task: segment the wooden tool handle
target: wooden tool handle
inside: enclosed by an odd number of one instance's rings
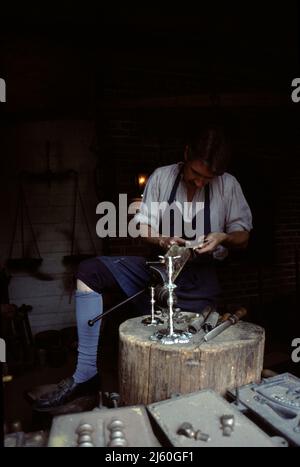
[[[235,320],[235,322],[237,322],[241,319],[245,317],[247,314],[247,310],[244,308],[240,308],[240,309],[236,311],[233,315],[233,316]]]
[[[232,315],[230,313],[226,313],[220,317],[219,323],[223,323],[223,322],[228,320]]]

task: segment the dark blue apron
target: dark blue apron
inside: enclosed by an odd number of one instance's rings
[[[220,292],[220,289],[212,257],[207,255],[198,256],[186,264],[183,270],[175,281],[177,286],[175,292],[178,299],[178,306],[185,311],[201,312],[208,305],[214,305]],[[111,256],[101,256],[97,258],[104,263],[109,269],[124,292],[128,297],[135,294],[149,284],[150,276],[149,269],[146,263],[146,259],[142,257],[134,256],[115,257]],[[205,190],[204,223],[204,235],[208,235],[211,231],[210,212],[210,194],[209,185],[206,185]],[[149,299],[144,298],[134,301],[142,313],[147,314],[149,311]],[[181,178],[181,171],[180,171],[173,186],[168,203],[171,204],[176,200],[176,194]],[[174,236],[174,223],[171,217],[170,228],[170,237]],[[192,221],[192,227],[195,228],[196,222],[196,215]]]

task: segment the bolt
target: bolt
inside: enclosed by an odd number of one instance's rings
[[[92,433],[93,432],[93,428],[90,424],[84,423],[80,425],[79,425],[76,431],[79,435],[84,434]]]
[[[80,435],[78,439],[78,444],[87,443],[85,442],[89,443],[92,442],[92,439],[90,435],[86,434],[82,435]]]
[[[209,442],[211,439],[209,435],[202,432],[200,431],[202,430],[198,430],[195,434],[195,440],[200,441]]]
[[[108,429],[111,431],[118,430],[122,430],[123,427],[124,429],[124,423],[120,420],[116,419],[112,419],[109,425],[108,424]]]
[[[121,431],[119,431],[115,430],[117,431],[112,431],[110,437],[112,439],[120,438],[124,438],[124,433]]]
[[[124,447],[128,444],[125,438],[115,438],[110,441],[108,445],[110,447]]]
[[[193,427],[190,423],[183,423],[179,428],[177,432],[177,434],[182,435],[188,438],[193,439],[195,438],[195,431]]]
[[[235,420],[233,415],[223,415],[220,420],[221,420],[221,424],[223,431],[223,436],[225,436],[230,437],[232,433],[234,430]]]

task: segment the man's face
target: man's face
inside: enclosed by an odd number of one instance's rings
[[[212,181],[215,175],[207,166],[207,165],[200,160],[194,160],[190,161],[186,160],[184,168],[184,180],[188,187],[191,188],[201,189],[211,181]],[[186,150],[185,159],[187,158],[187,152]]]

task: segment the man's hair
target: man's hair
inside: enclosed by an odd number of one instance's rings
[[[225,137],[224,131],[221,127],[211,126],[204,129],[199,133],[189,139],[189,150],[187,156],[187,161],[200,160],[206,164],[215,175],[222,175],[227,169],[230,159],[230,150],[228,142]]]

